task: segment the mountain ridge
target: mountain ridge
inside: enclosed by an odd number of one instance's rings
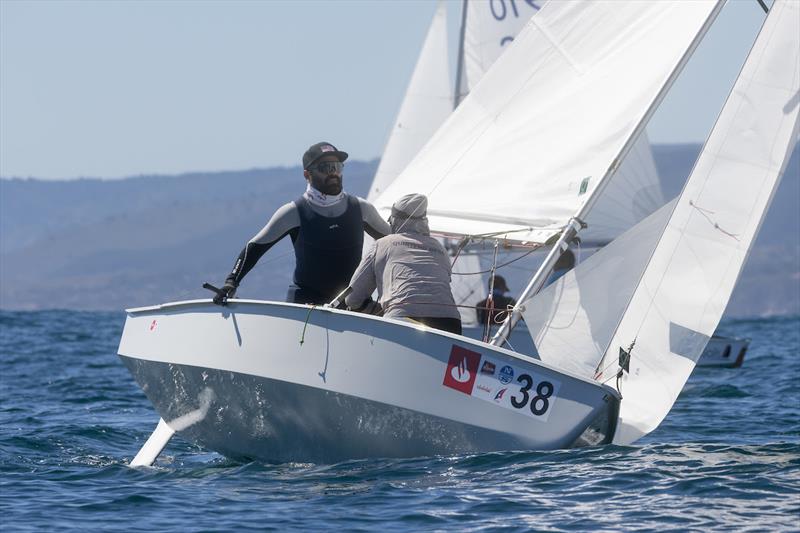
[[[57,182],[25,178],[0,178],[0,309],[119,309],[149,305],[166,301],[209,297],[209,293],[199,287],[205,281],[220,285],[246,241],[258,231],[279,206],[301,195],[306,183],[298,166],[187,174],[172,176],[137,176],[120,180],[89,178]],[[727,315],[741,317],[800,313],[800,166],[796,150],[729,305]],[[283,300],[293,267],[292,248],[286,238],[266,254],[244,281],[240,294],[256,298]],[[653,151],[666,198],[677,196],[699,152],[699,144],[654,146]],[[365,196],[378,162],[349,161],[345,169],[345,188],[350,194]]]

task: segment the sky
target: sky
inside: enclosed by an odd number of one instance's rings
[[[311,144],[323,139],[350,153],[352,159],[369,160],[380,157],[436,6],[433,0],[155,1],[34,1],[0,0],[0,176],[56,179],[87,177],[116,178],[147,174],[170,174],[299,165],[303,151]],[[765,17],[756,0],[730,0],[647,129],[652,143],[703,142]],[[456,52],[461,0],[448,0],[451,51]]]

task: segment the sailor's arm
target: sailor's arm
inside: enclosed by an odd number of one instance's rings
[[[359,264],[350,281],[349,287],[350,291],[345,298],[345,302],[349,309],[360,310],[370,297],[376,288],[375,269],[374,269],[376,250],[376,246],[375,242]]]
[[[246,245],[240,253],[231,272],[227,278],[225,284],[237,287],[243,278],[255,265],[262,256],[275,244],[300,225],[300,221],[295,204],[291,202],[280,207],[266,224]]]
[[[371,237],[376,240],[391,233],[391,229],[389,225],[385,220],[381,218],[376,208],[370,203],[362,198],[358,198],[361,210],[363,223],[364,223],[364,231]]]

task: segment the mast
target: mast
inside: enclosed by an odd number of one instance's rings
[[[719,13],[724,4],[724,0],[717,0],[716,4],[700,30],[694,38],[669,77],[651,103],[615,159],[611,163],[605,174],[576,215],[571,219],[557,243],[550,252],[543,263],[520,296],[516,305],[490,343],[496,345],[502,345],[505,341],[514,327],[521,317],[521,309],[525,301],[537,294],[544,284],[546,277],[560,256],[566,249],[571,241],[585,225],[584,220],[589,213],[608,184],[610,176],[615,173],[624,159],[646,127],[652,116],[669,91],[677,77],[681,72]]]
[[[468,4],[468,0],[463,0],[462,5],[462,12],[457,62],[455,86],[453,101],[453,109],[457,108],[462,98],[461,89],[463,75],[464,61],[464,44]]]

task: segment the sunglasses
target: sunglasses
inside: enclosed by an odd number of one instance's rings
[[[343,162],[321,162],[316,164],[311,167],[315,169],[318,173],[326,175],[335,174],[340,174],[343,169]]]

